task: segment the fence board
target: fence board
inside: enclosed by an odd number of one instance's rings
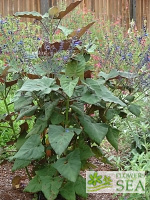
[[[96,17],[99,18],[99,17],[104,19],[113,21],[117,19],[119,17],[121,17],[122,21],[122,25],[126,24],[129,28],[130,16],[135,18],[137,26],[139,30],[142,28],[143,19],[147,19],[147,27],[150,32],[150,0],[83,0],[81,4],[79,6],[80,8],[85,10],[85,8],[94,12]],[[43,4],[51,6],[54,5],[60,5],[61,3],[69,5],[71,3],[76,1],[74,0],[0,0],[0,13],[3,17],[9,14],[12,15],[16,12],[19,11],[33,11],[42,12],[42,14],[48,10],[48,6],[43,7],[45,6]],[[132,9],[131,7],[136,1],[136,9],[133,5]]]
[[[15,12],[22,11],[34,11],[32,10],[40,12],[40,0],[0,0],[0,14],[3,16],[5,16],[9,14],[9,15],[13,15]]]

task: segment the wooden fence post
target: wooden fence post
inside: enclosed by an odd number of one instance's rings
[[[134,19],[132,20],[136,21],[136,0],[130,0],[130,20]]]
[[[53,6],[52,5],[52,1],[50,0],[40,0],[41,12],[41,14],[46,14],[44,13],[48,12],[49,7]]]

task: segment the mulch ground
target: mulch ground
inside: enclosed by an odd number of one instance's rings
[[[5,162],[0,165],[0,199],[3,200],[31,200],[35,197],[34,196],[33,194],[23,192],[24,187],[28,184],[28,178],[26,174],[25,169],[19,170],[15,172],[12,172],[12,165],[14,164],[7,162]],[[114,194],[89,194],[87,200],[118,200],[118,198],[113,198],[112,195]],[[91,160],[93,164],[95,164],[97,167],[96,171],[107,171],[112,170],[110,165],[104,164],[102,163],[98,160],[94,158],[91,159]],[[16,189],[17,188],[13,188],[12,181],[15,176],[17,176],[21,177],[21,181],[20,188]],[[41,198],[37,200],[43,200],[42,196]],[[83,176],[85,176],[85,173],[83,173]],[[56,200],[60,200],[59,198]]]
[[[34,195],[32,194],[23,192],[23,190],[29,182],[25,169],[18,170],[14,172],[11,171],[13,165],[14,164],[7,161],[4,161],[4,162],[0,164],[0,200],[33,200],[34,197]],[[91,159],[90,157],[90,162],[97,167],[94,171],[116,171],[118,170],[111,167],[113,166],[106,164],[102,163],[101,161],[93,157]],[[115,199],[112,194],[106,193],[105,194],[97,193],[90,193],[88,196],[87,200],[117,200],[119,199],[118,195]],[[21,179],[19,187],[17,189],[13,187],[12,181],[15,176],[21,177]],[[106,145],[110,150],[109,154],[112,155],[117,155],[116,151],[115,151],[109,143],[105,141],[105,143],[104,145],[106,149]],[[40,198],[34,200],[45,200],[45,199],[41,194]],[[81,174],[85,179],[86,175],[86,172],[81,172]],[[30,172],[31,174],[32,167],[27,168]],[[59,197],[55,200],[63,200],[63,199]],[[78,198],[75,200],[82,200],[84,199]],[[118,155],[121,155],[121,152],[119,152]]]

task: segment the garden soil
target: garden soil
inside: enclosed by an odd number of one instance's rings
[[[24,169],[14,172],[12,172],[12,163],[5,161],[0,166],[0,200],[31,200],[35,197],[34,196],[33,194],[23,192],[24,187],[28,184],[28,179],[26,173]],[[87,200],[113,200],[115,199],[111,196],[114,194],[89,194]],[[97,167],[96,171],[107,171],[112,170],[110,166],[102,163],[98,160],[94,158],[91,158],[92,163],[96,165]],[[12,181],[15,176],[16,176],[21,179],[20,184],[21,185],[17,188],[14,188],[12,182]],[[38,200],[45,200],[45,198],[41,196]],[[63,200],[63,199],[58,197],[57,200]],[[85,177],[85,171],[82,175]],[[116,197],[115,200],[118,200],[118,197]],[[79,200],[81,200],[81,198],[76,199]]]

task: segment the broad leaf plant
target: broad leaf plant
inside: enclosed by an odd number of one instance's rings
[[[59,26],[60,21],[82,1],[78,1],[69,5],[65,11],[61,11],[56,7],[49,8],[49,13],[42,15],[36,12],[26,12],[16,13],[15,16],[33,18],[42,23],[48,38],[38,50],[38,55],[41,59],[41,63],[49,63],[49,70],[42,67],[42,75],[29,72],[24,73],[24,81],[20,88],[16,93],[14,99],[14,103],[15,115],[17,115],[17,121],[23,120],[17,143],[17,153],[10,159],[14,160],[13,171],[23,168],[26,168],[30,181],[24,191],[34,193],[42,192],[47,200],[51,200],[56,199],[59,194],[66,200],[76,200],[76,195],[87,199],[85,180],[80,174],[81,171],[96,168],[88,159],[94,156],[104,162],[109,162],[102,151],[100,145],[104,138],[118,151],[118,143],[119,131],[111,121],[118,114],[122,119],[127,115],[125,111],[127,109],[137,117],[140,113],[139,107],[132,103],[135,99],[131,94],[131,88],[127,87],[129,80],[134,79],[134,75],[124,72],[120,72],[115,69],[108,74],[101,71],[97,77],[92,78],[92,68],[89,68],[88,62],[90,59],[90,54],[86,46],[82,45],[82,39],[80,39],[83,35],[95,22],[92,22],[86,26],[78,30],[72,32],[68,31],[67,38],[64,40],[52,42],[52,38]],[[9,73],[9,68],[5,68],[1,73],[0,80],[1,84],[0,91],[6,104],[5,98],[7,94],[7,89],[16,83],[20,77],[17,76],[16,79],[10,82],[6,81],[6,77]],[[64,66],[56,71],[57,65],[55,69],[51,66],[50,60],[56,60],[60,50],[66,55],[65,52],[72,51],[64,62]],[[44,24],[43,20],[50,20],[53,25],[48,29]],[[12,114],[8,112],[7,119],[13,129]],[[29,173],[27,167],[32,164],[34,167],[34,175]],[[29,129],[28,122],[29,119],[34,119],[33,127]],[[125,89],[128,95],[124,99],[122,93]],[[66,31],[65,26],[60,28]],[[54,28],[52,27],[56,20]]]

